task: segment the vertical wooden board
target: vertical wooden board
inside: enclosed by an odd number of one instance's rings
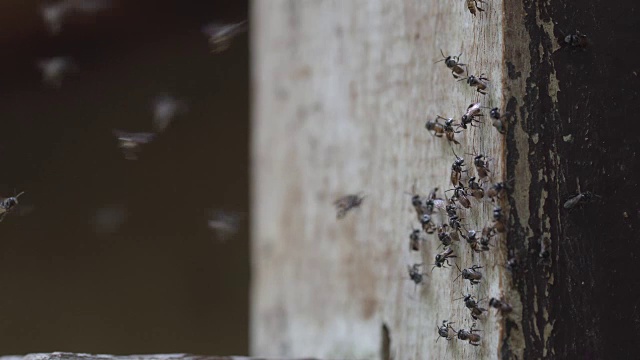
[[[416,183],[418,191],[425,194],[435,187],[450,189],[449,175],[454,156],[446,140],[433,137],[425,130],[425,122],[438,114],[459,119],[470,103],[480,100],[485,107],[502,107],[503,54],[502,1],[480,4],[486,11],[473,18],[462,1],[297,1],[271,0],[254,2],[252,11],[253,89],[253,176],[251,352],[263,356],[314,356],[322,358],[386,358],[383,325],[389,330],[390,356],[396,359],[498,358],[500,351],[504,319],[492,311],[477,324],[483,338],[479,348],[459,340],[437,341],[436,325],[444,320],[455,321],[455,328],[471,326],[472,318],[461,300],[452,301],[468,291],[487,302],[490,297],[510,296],[503,235],[498,237],[489,253],[472,255],[466,242],[454,246],[460,268],[481,265],[484,278],[481,285],[473,287],[458,278],[457,268],[431,270],[439,241],[431,235],[420,253],[409,253],[408,234],[419,225],[407,194]],[[463,156],[474,174],[471,155],[473,149],[489,156],[493,181],[503,181],[504,139],[492,126],[486,108],[484,124],[460,134],[456,154]],[[457,83],[440,59],[440,49],[453,56],[462,52],[461,62],[467,63],[471,74],[485,73],[491,82],[485,97],[461,81]],[[473,200],[473,209],[460,211],[467,227],[479,230],[490,222],[493,205],[488,199],[480,203]],[[341,195],[365,191],[364,205],[338,221],[332,202]],[[407,277],[407,265],[421,262],[428,278],[417,290]]]

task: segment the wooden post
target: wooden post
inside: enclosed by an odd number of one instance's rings
[[[323,358],[398,359],[495,358],[504,345],[507,321],[520,324],[520,295],[511,291],[511,277],[505,267],[507,256],[504,234],[499,235],[489,252],[474,255],[464,240],[454,247],[460,268],[481,265],[484,276],[479,286],[458,278],[456,267],[431,271],[439,242],[433,234],[418,253],[408,251],[410,230],[419,226],[408,194],[414,185],[424,195],[437,186],[441,192],[452,187],[449,179],[454,156],[451,145],[443,138],[435,138],[424,127],[439,114],[459,120],[470,104],[479,101],[483,106],[505,108],[503,87],[508,74],[503,61],[505,47],[502,0],[480,5],[487,11],[472,17],[463,1],[272,1],[255,1],[252,12],[253,70],[253,261],[251,348],[252,354],[292,356],[314,355]],[[488,109],[484,109],[484,123],[457,135],[461,145],[453,145],[456,154],[464,157],[470,174],[476,173],[470,152],[488,155],[492,182],[505,181],[505,138],[492,127]],[[502,296],[515,307],[508,320],[493,309],[477,325],[483,340],[478,348],[462,340],[438,340],[436,326],[449,319],[456,329],[471,327],[472,319],[462,300],[453,301],[468,292],[483,300],[480,306],[488,308],[487,299]],[[447,55],[462,55],[461,60],[475,76],[484,73],[490,81],[487,95],[481,95],[463,81],[457,82],[441,60],[440,48]],[[472,209],[460,211],[467,229],[480,230],[491,223],[494,202],[472,200]],[[338,221],[332,202],[341,195],[364,191],[364,204]],[[417,288],[408,279],[407,266],[420,262],[428,278]],[[512,331],[507,341],[518,344],[518,335]],[[513,346],[513,356],[521,356],[522,346]],[[446,221],[445,213],[436,222]]]
[[[83,353],[54,352],[52,353],[35,353],[22,356],[0,356],[0,360],[267,360],[262,358],[239,356],[209,356],[186,354],[162,354],[128,355],[87,354]],[[304,359],[289,359],[292,360],[315,360],[310,358]],[[279,360],[275,358],[271,358],[268,360]],[[286,360],[281,358],[280,360]]]

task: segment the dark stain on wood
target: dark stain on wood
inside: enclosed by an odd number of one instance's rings
[[[522,327],[525,337],[525,358],[560,358],[593,359],[609,357],[632,358],[637,351],[633,342],[640,328],[640,282],[631,267],[638,261],[640,246],[638,239],[640,199],[638,195],[639,135],[633,131],[640,89],[637,76],[638,68],[633,56],[624,56],[627,52],[640,46],[637,30],[640,26],[634,3],[628,0],[610,4],[600,0],[590,0],[574,4],[556,0],[547,3],[528,0],[523,2],[531,71],[523,74],[526,79],[526,94],[522,99],[510,98],[506,110],[516,115],[516,124],[509,127],[507,135],[507,177],[514,177],[519,154],[513,128],[519,125],[529,136],[528,161],[532,179],[530,184],[515,183],[517,187],[528,188],[530,216],[525,229],[515,207],[515,200],[510,196],[510,224],[508,246],[510,253],[522,256],[522,270],[513,279],[523,301]],[[578,183],[581,191],[590,191],[601,196],[598,201],[567,211],[562,204],[578,191]],[[563,37],[577,30],[589,37],[590,46],[583,51],[576,51],[566,46],[558,47]],[[540,260],[541,238],[550,239],[548,261]],[[507,62],[508,78],[516,79],[514,62]],[[503,358],[511,358],[510,349],[502,347]],[[544,328],[551,324],[551,331],[545,336]],[[544,29],[555,29],[552,35]]]

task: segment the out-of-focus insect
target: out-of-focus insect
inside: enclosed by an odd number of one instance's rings
[[[504,195],[509,186],[510,183],[514,181],[514,179],[513,179],[506,181],[497,183],[491,186],[487,191],[487,196],[493,201],[494,197],[495,198],[501,199]]]
[[[504,301],[493,297],[489,300],[489,305],[494,308],[498,309],[502,314],[506,314],[511,312],[512,310],[512,306]]]
[[[463,269],[461,271],[457,264],[456,265],[460,273],[460,274],[454,281],[458,279],[461,275],[463,279],[468,280],[473,285],[479,284],[483,276],[481,272],[477,270],[483,267],[482,266],[474,265],[472,267]]]
[[[503,118],[507,118],[509,113],[505,114],[501,114],[498,108],[497,107],[490,109],[490,116],[493,120],[492,124],[497,130],[500,134],[504,134],[506,133],[506,129],[505,122],[503,122]]]
[[[436,120],[428,120],[425,126],[428,131],[433,131],[432,135],[439,137],[445,136],[447,140],[454,143],[458,145],[460,144],[455,138],[455,134],[462,131],[457,131],[453,129],[454,123],[453,125],[454,120],[451,118],[445,118],[437,114]],[[437,120],[442,119],[444,120],[444,124],[442,124]]]
[[[411,193],[405,192],[406,194],[411,196],[411,202],[416,214],[418,222],[422,220],[422,215],[428,213],[427,202],[427,198],[419,194],[416,189],[416,184],[414,183],[411,190]]]
[[[141,145],[146,144],[152,141],[155,137],[155,133],[145,133],[143,132],[135,133],[118,130],[113,130],[113,133],[117,138],[119,142],[119,146],[122,150],[126,160],[138,160],[138,152],[140,151]]]
[[[178,99],[168,94],[161,94],[154,99],[153,106],[153,118],[154,130],[157,132],[161,132],[165,130],[173,120],[176,117],[187,112],[188,108],[186,101]]]
[[[432,268],[432,272],[435,267],[441,268],[445,267],[445,263],[447,266],[451,266],[448,260],[449,258],[453,258],[458,257],[454,255],[453,251],[450,247],[446,247],[443,251],[443,252],[436,254],[435,258],[435,262],[434,267]]]
[[[471,203],[468,197],[468,195],[466,189],[462,184],[463,183],[458,183],[460,184],[453,189],[446,190],[449,191],[454,191],[454,195],[452,197],[454,200],[461,204],[464,208],[468,209],[471,207]]]
[[[482,234],[479,242],[483,251],[487,251],[490,250],[489,247],[491,239],[495,236],[495,230],[493,226],[485,226],[482,231]]]
[[[467,235],[462,235],[470,246],[473,251],[477,253],[484,251],[484,250],[480,245],[479,241],[477,237],[477,231],[473,230],[469,230],[468,232],[467,230]]]
[[[551,244],[551,240],[547,237],[544,237],[540,242],[540,249],[539,256],[541,263],[545,263],[549,261],[550,253],[549,248]]]
[[[97,209],[93,217],[90,222],[93,226],[96,233],[102,235],[113,234],[117,232],[128,217],[128,211],[123,205],[117,204],[113,204]]]
[[[337,219],[344,218],[347,213],[351,210],[358,207],[362,204],[364,197],[365,196],[361,193],[357,194],[352,194],[343,196],[336,200],[334,204],[337,210]]]
[[[431,215],[437,209],[441,209],[445,207],[445,203],[443,199],[437,197],[437,192],[439,188],[437,187],[436,187],[429,193],[427,198],[425,202],[424,203],[425,213]]]
[[[464,0],[466,1],[466,5],[471,14],[474,16],[476,15],[477,11],[480,12],[484,12],[485,10],[479,7],[477,3],[479,2],[481,3],[485,3],[486,5],[486,2],[482,0]]]
[[[497,232],[501,233],[506,231],[506,227],[505,223],[504,214],[502,213],[502,209],[499,205],[493,209],[493,217],[494,223],[493,227]]]
[[[465,80],[469,86],[477,88],[476,89],[476,91],[484,95],[486,95],[486,90],[488,86],[487,82],[489,82],[489,79],[485,77],[485,73],[483,73],[477,77],[473,75],[471,75],[467,77],[459,79],[458,81]]]
[[[230,48],[231,40],[238,35],[248,30],[248,22],[245,20],[240,22],[227,24],[217,23],[211,23],[202,27],[202,32],[208,36],[210,48],[212,53],[220,53]]]
[[[207,222],[209,228],[215,231],[218,241],[225,242],[237,234],[239,230],[240,223],[244,217],[244,214],[237,212],[218,210],[213,210],[211,213],[210,218]]]
[[[422,226],[423,231],[428,234],[433,234],[436,230],[436,226],[434,222],[432,220],[431,215],[427,214],[423,214],[421,217],[420,222]]]
[[[474,320],[477,320],[483,313],[487,311],[487,309],[481,308],[479,307],[478,302],[475,297],[474,298],[471,294],[463,295],[463,297],[454,300],[458,300],[463,299],[465,306],[466,307],[471,311],[471,315]]]
[[[511,272],[513,273],[517,273],[520,269],[520,265],[518,260],[516,257],[512,257],[507,260],[505,268]]]
[[[471,345],[478,346],[480,345],[481,337],[480,335],[475,333],[481,331],[479,330],[474,329],[475,325],[475,323],[473,323],[469,330],[470,331],[463,330],[465,329],[460,329],[457,334],[458,339],[465,341],[468,340]]]
[[[421,264],[414,264],[411,266],[407,265],[407,267],[409,275],[410,280],[414,282],[416,286],[420,284],[424,281],[424,276],[426,276],[426,274],[421,272],[419,268],[423,265]]]
[[[462,172],[466,172],[468,170],[465,170],[461,169],[465,166],[463,158],[459,157],[454,153],[456,159],[453,163],[451,167],[451,171],[450,180],[453,186],[458,186],[459,182],[461,178]]]
[[[9,213],[15,210],[16,206],[19,204],[18,199],[23,193],[24,195],[24,191],[16,195],[16,196],[4,198],[0,198],[0,222],[3,221],[4,217]]]
[[[40,13],[50,34],[55,35],[60,32],[63,24],[71,14],[91,14],[111,7],[111,0],[63,0],[61,1],[40,5]]]
[[[444,61],[445,65],[450,69],[452,74],[454,78],[458,79],[460,74],[461,76],[465,71],[463,67],[467,64],[459,63],[459,59],[462,54],[455,56],[445,56],[442,50],[440,48],[443,59],[436,61],[435,63],[439,62]]]
[[[564,45],[569,46],[574,49],[582,49],[584,50],[587,46],[588,48],[589,42],[588,37],[584,34],[583,34],[576,30],[576,34],[570,34],[563,37]]]
[[[594,197],[598,197],[598,195],[596,195],[588,191],[586,192],[581,192],[567,200],[564,204],[563,207],[566,209],[571,209],[578,205],[579,204],[589,203],[589,202],[593,201]]]
[[[441,337],[446,339],[447,341],[451,340],[456,336],[456,332],[451,325],[455,322],[448,322],[447,320],[443,320],[441,327],[436,324],[437,330],[439,336],[436,341]]]
[[[468,191],[472,196],[478,200],[482,200],[484,196],[484,190],[479,183],[475,181],[476,177],[471,177],[468,182]]]
[[[70,73],[78,71],[78,67],[71,57],[65,56],[59,56],[40,60],[36,62],[36,66],[40,69],[43,83],[54,88],[61,88],[63,78]]]
[[[424,240],[425,242],[425,238],[420,229],[414,229],[409,236],[410,240],[409,244],[410,250],[416,251],[420,251],[420,245]]]
[[[474,121],[479,123],[483,122],[475,118],[479,117],[484,116],[481,112],[482,107],[479,101],[476,103],[471,103],[468,107],[465,113],[461,118],[461,123],[457,126],[467,130],[467,125],[472,126]]]

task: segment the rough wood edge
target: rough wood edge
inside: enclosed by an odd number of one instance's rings
[[[0,360],[157,360],[167,360],[171,359],[188,360],[317,360],[312,358],[289,359],[279,358],[246,357],[244,356],[211,356],[187,354],[152,354],[130,355],[89,354],[83,353],[56,352],[50,353],[35,353],[24,355],[18,355],[0,356]]]

